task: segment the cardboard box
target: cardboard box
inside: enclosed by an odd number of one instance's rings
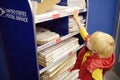
[[[39,14],[44,13],[51,10],[55,4],[59,3],[61,1],[59,0],[44,0],[40,3],[37,3],[37,8],[36,13]]]

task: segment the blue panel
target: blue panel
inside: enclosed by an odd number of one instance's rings
[[[5,56],[7,60],[7,62],[10,78],[12,80],[38,80],[38,70],[36,56],[36,48],[34,34],[34,27],[32,15],[28,2],[28,0],[0,0],[0,30],[3,42],[4,48]]]
[[[67,0],[59,0],[62,1],[58,4],[61,5],[67,6]]]
[[[57,20],[53,21],[52,25],[53,24],[51,27],[52,29],[50,30],[54,29],[52,30],[55,31],[55,32],[61,34],[59,35],[64,36],[68,34],[68,17],[63,17],[65,18],[61,18]]]
[[[44,68],[45,67],[43,67],[39,65],[39,68],[40,70]]]
[[[68,34],[68,17],[63,17],[65,18],[60,18],[56,20],[57,19],[49,21],[48,21],[38,24],[39,26],[43,26],[49,29],[54,32],[58,33],[59,35],[63,36]]]
[[[37,2],[41,2],[41,0],[37,0]]]
[[[87,26],[88,28],[88,32],[92,33],[96,31],[101,31],[106,32],[112,35],[114,34],[115,21],[116,17],[117,7],[118,0],[88,0],[89,4],[89,6],[88,10],[89,8],[88,13],[88,22]]]
[[[9,76],[8,71],[6,64],[6,62],[3,50],[1,49],[4,47],[2,47],[1,34],[0,37],[0,80],[9,80],[9,77],[8,74]]]

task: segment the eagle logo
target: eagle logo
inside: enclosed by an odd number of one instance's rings
[[[0,10],[0,16],[3,16],[5,13],[5,9],[4,11],[1,7]]]

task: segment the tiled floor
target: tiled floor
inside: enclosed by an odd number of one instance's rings
[[[113,71],[108,71],[105,75],[104,80],[120,80],[120,76],[119,78]]]

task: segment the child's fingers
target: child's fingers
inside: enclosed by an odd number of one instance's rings
[[[79,11],[77,8],[76,10],[74,10],[73,18],[76,19],[78,17]]]
[[[78,15],[79,14],[79,10],[77,9],[74,10],[74,15]]]

